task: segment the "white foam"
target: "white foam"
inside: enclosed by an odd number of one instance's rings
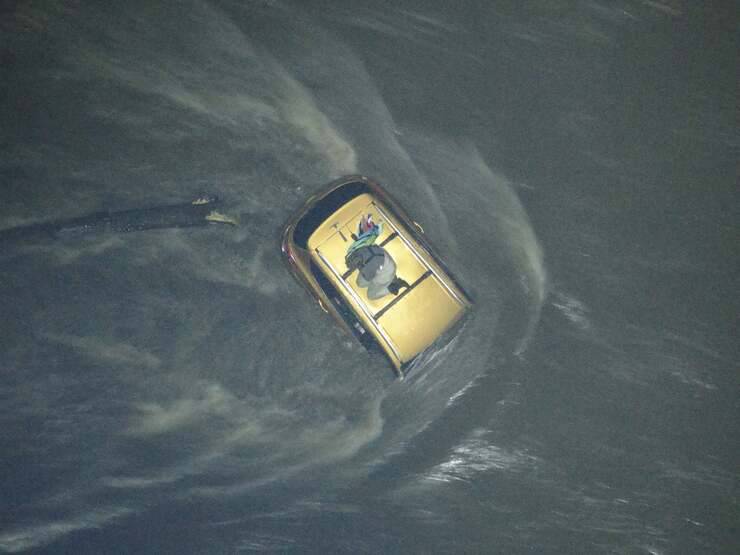
[[[128,434],[135,436],[147,436],[163,434],[180,428],[206,415],[225,415],[231,412],[236,399],[218,384],[209,384],[205,388],[201,397],[196,398],[186,397],[171,402],[167,404],[154,402],[138,403],[135,407],[137,413],[128,429]]]
[[[357,172],[357,157],[354,150],[333,126],[328,117],[318,109],[310,93],[284,70],[280,70],[278,74],[282,77],[281,97],[278,103],[280,113],[285,122],[295,127],[317,151],[327,158],[330,165],[330,171],[332,175],[339,175]]]
[[[110,506],[97,508],[65,519],[53,520],[45,523],[16,528],[11,531],[0,534],[0,549],[10,553],[21,552],[48,544],[70,533],[97,528],[131,514],[133,510],[124,506]]]
[[[53,341],[73,348],[94,360],[108,364],[127,367],[134,366],[146,368],[151,370],[159,368],[161,364],[161,360],[153,354],[129,343],[93,336],[78,336],[66,334],[50,333],[45,333],[44,336]]]
[[[591,323],[588,317],[589,311],[585,304],[576,298],[562,292],[556,292],[552,304],[571,322],[579,328],[583,330],[587,330],[591,328]]]
[[[462,480],[468,481],[474,479],[477,474],[498,471],[520,471],[531,468],[537,464],[538,459],[525,450],[517,449],[509,449],[497,446],[489,442],[478,433],[473,432],[470,437],[454,448],[447,460],[430,470],[425,476],[426,481],[439,482],[448,482]]]

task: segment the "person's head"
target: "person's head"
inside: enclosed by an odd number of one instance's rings
[[[359,233],[362,234],[366,233],[372,230],[377,226],[373,220],[371,214],[363,215],[358,227]]]

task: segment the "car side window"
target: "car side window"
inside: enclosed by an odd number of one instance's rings
[[[314,261],[310,259],[310,268],[312,273],[324,292],[329,298],[356,338],[369,352],[382,352],[377,343],[370,333],[367,332],[349,307],[342,298],[340,294]]]
[[[326,295],[334,302],[342,302],[339,293],[333,285],[313,260],[310,260],[310,268],[314,277]]]

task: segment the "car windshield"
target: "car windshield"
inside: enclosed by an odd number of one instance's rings
[[[352,199],[371,190],[365,182],[352,182],[336,188],[320,200],[297,222],[293,235],[294,242],[301,248],[307,248],[308,239],[315,230],[332,214],[340,207]]]

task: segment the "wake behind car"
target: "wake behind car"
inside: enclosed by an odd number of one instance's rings
[[[385,354],[399,377],[403,378],[406,369],[421,354],[450,332],[472,306],[472,302],[423,237],[423,229],[375,182],[363,176],[346,176],[331,183],[321,192],[313,196],[289,221],[284,229],[281,248],[285,260],[294,275],[314,297],[323,310],[332,315],[343,328],[351,333],[370,351],[378,350]]]

